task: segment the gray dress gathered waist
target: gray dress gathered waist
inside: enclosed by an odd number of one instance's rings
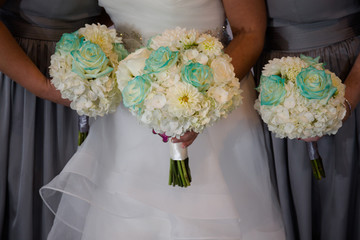
[[[1,19],[13,35],[13,36],[18,37],[31,39],[35,39],[49,41],[58,41],[61,37],[63,33],[70,33],[75,31],[82,27],[87,23],[92,23],[97,21],[97,17],[91,17],[79,20],[73,21],[63,21],[48,19],[46,19],[46,25],[50,27],[46,27],[33,25],[23,20],[13,16],[9,14],[6,15],[2,13],[1,15],[2,19]]]
[[[354,37],[360,35],[360,13],[356,13],[339,19],[321,21],[321,22],[308,23],[296,24],[287,26],[273,27],[268,27],[266,35],[266,40],[265,49],[288,51],[302,51],[324,46],[329,45],[349,39]]]

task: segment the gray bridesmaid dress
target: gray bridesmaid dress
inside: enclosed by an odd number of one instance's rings
[[[274,184],[276,185],[280,202],[288,240],[360,240],[360,107],[359,105],[335,136],[326,136],[318,141],[319,151],[322,156],[327,178],[318,181],[313,178],[305,143],[299,140],[278,139],[268,131],[266,131],[267,146],[271,156],[270,163],[272,167]],[[258,82],[262,68],[270,59],[285,56],[298,56],[302,54],[314,57],[320,56],[320,61],[326,63],[326,67],[335,72],[344,81],[360,51],[360,1],[355,0],[267,0],[268,14],[268,27],[265,48],[254,70]]]
[[[77,148],[77,113],[69,108],[46,101],[38,98],[13,81],[7,76],[0,72],[0,240],[38,240],[45,239],[51,227],[53,220],[53,216],[44,205],[38,193],[40,187],[47,183],[60,172]],[[62,33],[75,31],[86,23],[96,22],[96,18],[101,12],[96,0],[87,1],[77,0],[9,0],[0,9],[0,18],[9,29],[20,45],[42,72],[48,76],[48,69],[50,62],[50,55],[54,53],[55,44],[60,38]]]

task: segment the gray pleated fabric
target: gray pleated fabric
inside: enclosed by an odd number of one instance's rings
[[[318,142],[319,150],[322,157],[327,178],[319,181],[313,178],[305,143],[299,140],[278,139],[267,130],[266,139],[268,150],[271,154],[270,164],[272,168],[273,179],[277,189],[285,225],[287,240],[360,240],[360,133],[360,106],[358,106],[336,135],[323,137]],[[344,81],[360,51],[360,36],[356,26],[349,27],[354,29],[352,37],[343,32],[344,40],[340,41],[328,38],[328,44],[322,43],[321,47],[313,45],[319,43],[317,39],[305,38],[297,45],[290,41],[297,38],[298,30],[309,33],[313,31],[328,36],[327,32],[335,29],[322,30],[322,28],[315,30],[311,28],[311,24],[305,24],[288,30],[294,26],[286,26],[286,30],[282,29],[273,29],[275,34],[268,32],[268,36],[277,37],[276,41],[268,39],[265,50],[254,68],[256,79],[259,80],[262,68],[270,59],[286,56],[298,56],[302,54],[313,57],[320,56],[320,61],[326,63],[326,67],[337,74]],[[359,17],[355,24],[360,22]],[[296,13],[294,17],[302,14]],[[304,1],[310,6],[309,1]],[[345,26],[338,28],[343,30]],[[315,7],[320,4],[315,3]]]
[[[43,203],[38,192],[41,186],[47,183],[59,173],[77,149],[77,116],[76,112],[67,107],[44,100],[38,98],[0,72],[0,240],[37,240],[46,239],[47,235],[50,230],[53,220],[53,215]],[[85,22],[89,22],[91,18],[69,23],[67,29],[59,28],[54,30],[49,25],[47,29],[29,25],[24,20],[15,21],[12,16],[7,16],[8,11],[1,11],[0,16],[9,28],[22,48],[43,73],[47,75],[50,62],[50,57],[54,52],[56,43],[63,32],[73,31],[82,26]],[[47,2],[48,7],[52,7],[50,2]],[[80,9],[79,11],[86,11],[86,9]],[[85,12],[83,16],[89,15]],[[51,18],[50,22],[55,22]]]
[[[38,98],[2,74],[0,82],[0,157],[0,191],[0,209],[1,213],[0,226],[2,233],[1,239],[44,239],[52,223],[52,215],[42,203],[38,191],[40,187],[50,181],[55,175],[59,173],[76,149],[77,139],[77,113],[68,108]],[[17,39],[24,49],[28,49],[28,54],[41,69],[45,73],[49,63],[49,56],[54,50],[54,43],[50,42],[27,39]]]

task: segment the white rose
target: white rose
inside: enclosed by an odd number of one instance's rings
[[[195,60],[200,63],[204,65],[206,65],[209,59],[208,56],[202,53],[200,53],[196,58]]]
[[[156,109],[160,109],[164,107],[166,103],[166,98],[164,94],[160,93],[150,96],[148,96],[145,101],[145,106],[150,110]]]
[[[142,74],[145,66],[145,62],[147,58],[141,58],[137,59],[133,59],[125,60],[124,62],[128,69],[131,73],[134,76],[138,76]]]
[[[228,61],[230,60],[222,57],[217,57],[212,61],[211,66],[214,72],[214,77],[216,82],[220,82],[225,83],[232,80],[235,76],[234,69],[233,65]]]
[[[117,68],[116,75],[116,79],[118,84],[118,88],[122,91],[126,86],[129,80],[130,81],[133,77],[133,76],[124,62],[120,62]]]
[[[229,96],[228,92],[221,87],[212,87],[208,90],[208,94],[211,98],[212,97],[218,102],[221,104],[223,104],[227,102],[229,98]]]
[[[190,50],[186,50],[183,54],[182,57],[183,55],[184,62],[190,61],[197,58],[199,54],[199,52],[195,49],[188,49]]]

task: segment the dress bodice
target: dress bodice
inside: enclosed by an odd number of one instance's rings
[[[150,1],[136,0],[99,0],[99,4],[104,7],[114,23],[115,27],[119,32],[124,34],[124,38],[130,38],[139,40],[143,39],[143,43],[150,37],[156,34],[163,32],[164,30],[177,27],[194,28],[200,31],[212,30],[215,31],[220,31],[225,21],[225,16],[223,6],[221,0],[154,0]]]
[[[69,23],[94,17],[100,15],[101,9],[98,5],[97,0],[88,0],[84,1],[82,0],[7,0],[0,10],[0,15],[11,15],[33,25],[49,28],[61,28]]]
[[[285,26],[296,23],[297,24],[317,22],[338,19],[343,17],[360,11],[360,0],[344,0],[340,1],[336,0],[319,0],[315,1],[311,0],[266,0],[267,4],[269,20],[269,26]]]

